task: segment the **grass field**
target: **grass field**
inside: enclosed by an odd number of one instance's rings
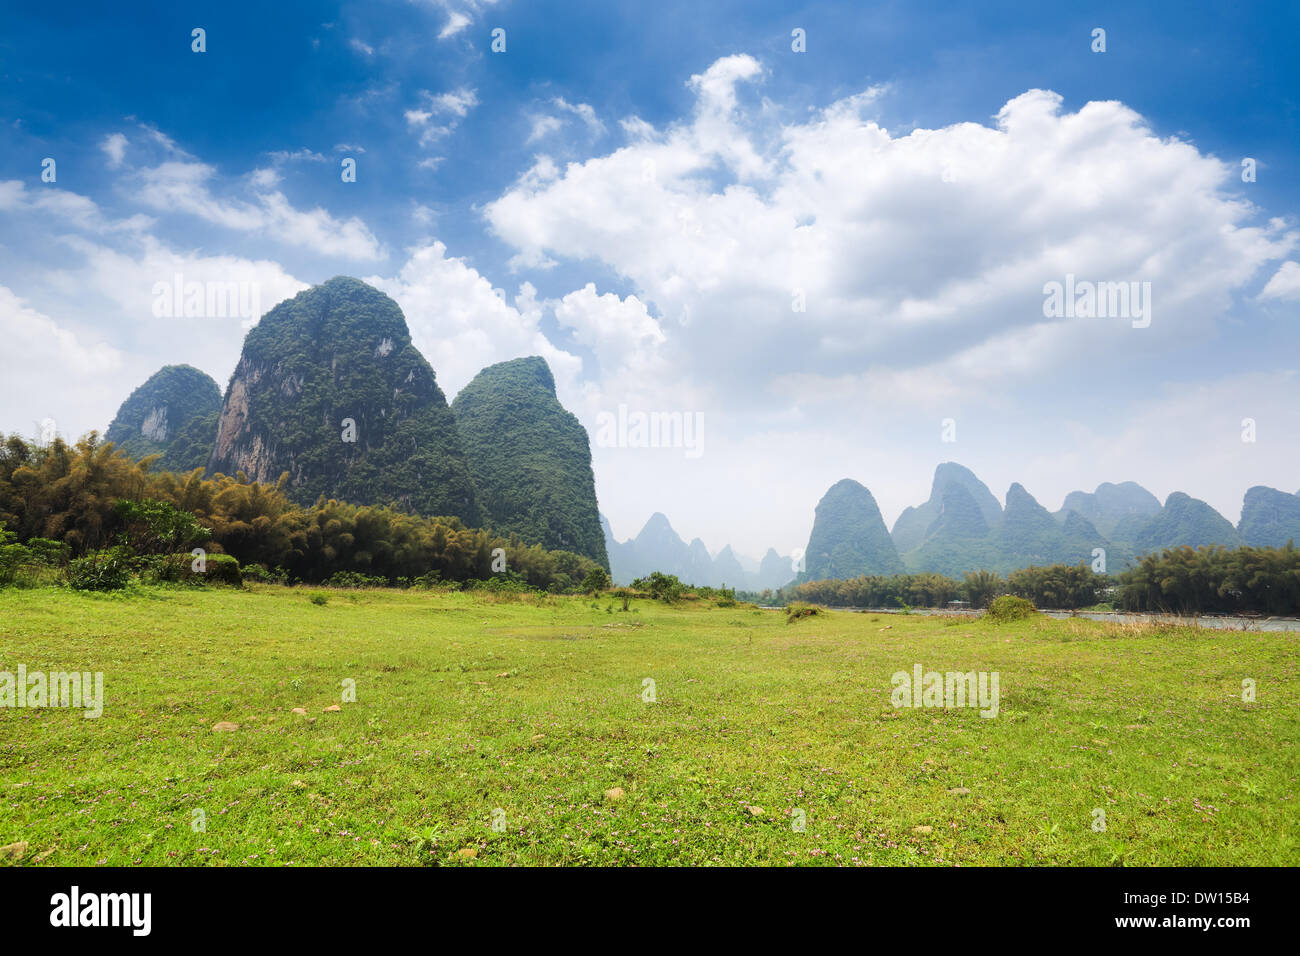
[[[962,864],[1222,865],[1299,863],[1300,658],[1294,634],[1161,629],[1039,619],[1003,625],[965,619],[831,612],[788,624],[782,612],[634,601],[628,613],[607,598],[502,597],[419,591],[331,591],[326,605],[312,604],[309,590],[263,586],[244,589],[140,589],[116,597],[49,589],[0,591],[0,669],[103,671],[105,704],[99,720],[68,709],[0,708],[0,845],[26,843],[5,861],[54,865]],[[974,709],[894,709],[890,676],[920,663],[927,670],[998,671],[1001,712],[987,720]],[[1257,681],[1257,702],[1242,702],[1244,678]],[[343,681],[355,680],[356,702],[341,702]],[[1105,810],[1105,832],[1094,831],[1095,809]],[[654,702],[642,701],[646,677],[654,681]],[[220,720],[239,724],[233,733],[211,729]]]

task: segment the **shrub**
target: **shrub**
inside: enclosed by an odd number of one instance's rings
[[[239,563],[233,556],[220,553],[204,555],[201,572],[195,568],[196,558],[192,553],[168,554],[153,564],[153,570],[158,580],[194,584],[214,583],[241,586],[243,578]]]
[[[580,588],[582,592],[592,594],[609,589],[611,585],[610,577],[603,567],[598,566],[591,569],[583,579]]]
[[[108,591],[125,588],[131,581],[131,555],[128,549],[118,546],[92,553],[85,557],[71,561],[66,572],[68,585],[75,590]]]
[[[242,573],[239,563],[233,555],[219,554],[208,554],[206,558],[206,570],[204,574],[205,580],[210,582],[242,587]]]
[[[242,574],[245,581],[252,581],[269,584],[287,584],[287,572],[282,568],[277,568],[273,571],[266,568],[264,564],[256,563],[242,566]]]
[[[123,526],[122,536],[125,542],[141,554],[165,554],[206,541],[211,535],[211,529],[202,527],[192,513],[180,509],[165,501],[149,498],[139,500],[121,499],[114,504],[114,511]]]
[[[338,571],[331,575],[323,582],[326,587],[355,589],[362,588],[380,588],[387,587],[389,583],[387,578],[382,576],[370,575],[355,571]]]
[[[328,601],[328,595],[321,593],[314,593],[309,596],[310,603],[319,606],[325,606]]]
[[[632,589],[648,591],[651,598],[661,600],[667,603],[673,603],[680,599],[685,592],[685,587],[677,576],[655,571],[646,578],[632,581]]]
[[[788,624],[805,617],[817,616],[823,613],[825,609],[819,606],[801,602],[793,602],[786,607],[787,619]]]
[[[987,617],[996,622],[1003,622],[1024,619],[1036,614],[1037,610],[1032,602],[1026,599],[1011,595],[1003,595],[994,599],[990,604],[986,613]]]

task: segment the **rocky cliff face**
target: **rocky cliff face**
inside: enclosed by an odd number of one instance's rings
[[[453,415],[426,359],[413,347],[405,319],[394,300],[357,279],[337,277],[276,306],[250,331],[221,408],[209,469],[269,483],[288,473],[287,494],[306,505],[323,495],[359,504],[394,504],[422,514],[455,516],[474,526],[483,523]]]

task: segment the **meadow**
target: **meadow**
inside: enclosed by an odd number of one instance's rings
[[[97,720],[68,709],[0,707],[0,865],[274,865],[1296,865],[1300,665],[1296,635],[1035,618],[1006,624],[963,618],[828,611],[788,623],[784,612],[701,600],[676,603],[582,597],[407,590],[330,590],[254,585],[243,588],[157,586],[101,595],[49,588],[0,590],[0,669],[102,671],[105,709]],[[919,664],[927,670],[999,672],[1001,707],[991,720],[972,708],[894,708],[891,675]],[[1242,700],[1244,679],[1255,681],[1255,701]]]

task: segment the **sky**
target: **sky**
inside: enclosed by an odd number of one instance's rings
[[[607,2],[541,4],[512,0],[370,0],[360,3],[222,3],[0,5],[0,432],[35,436],[48,419],[66,439],[106,427],[128,393],[164,364],[190,363],[227,385],[248,327],[278,302],[337,274],[361,277],[394,297],[449,400],[486,364],[538,354],[552,365],[560,399],[590,431],[599,505],[621,540],[661,510],[681,535],[753,556],[805,546],[818,499],[834,481],[852,477],[873,491],[887,522],[927,497],[937,463],[966,464],[1001,498],[1015,481],[1054,511],[1069,491],[1133,479],[1160,497],[1184,490],[1236,521],[1248,486],[1300,489],[1300,176],[1300,74],[1293,53],[1300,8],[1288,3],[1023,4]],[[239,283],[256,307],[241,315],[170,315],[158,305],[177,284]],[[680,413],[697,426],[691,447],[635,447],[637,435],[598,428],[622,409],[630,416]],[[1150,309],[1050,309],[1048,288],[1118,283]]]

